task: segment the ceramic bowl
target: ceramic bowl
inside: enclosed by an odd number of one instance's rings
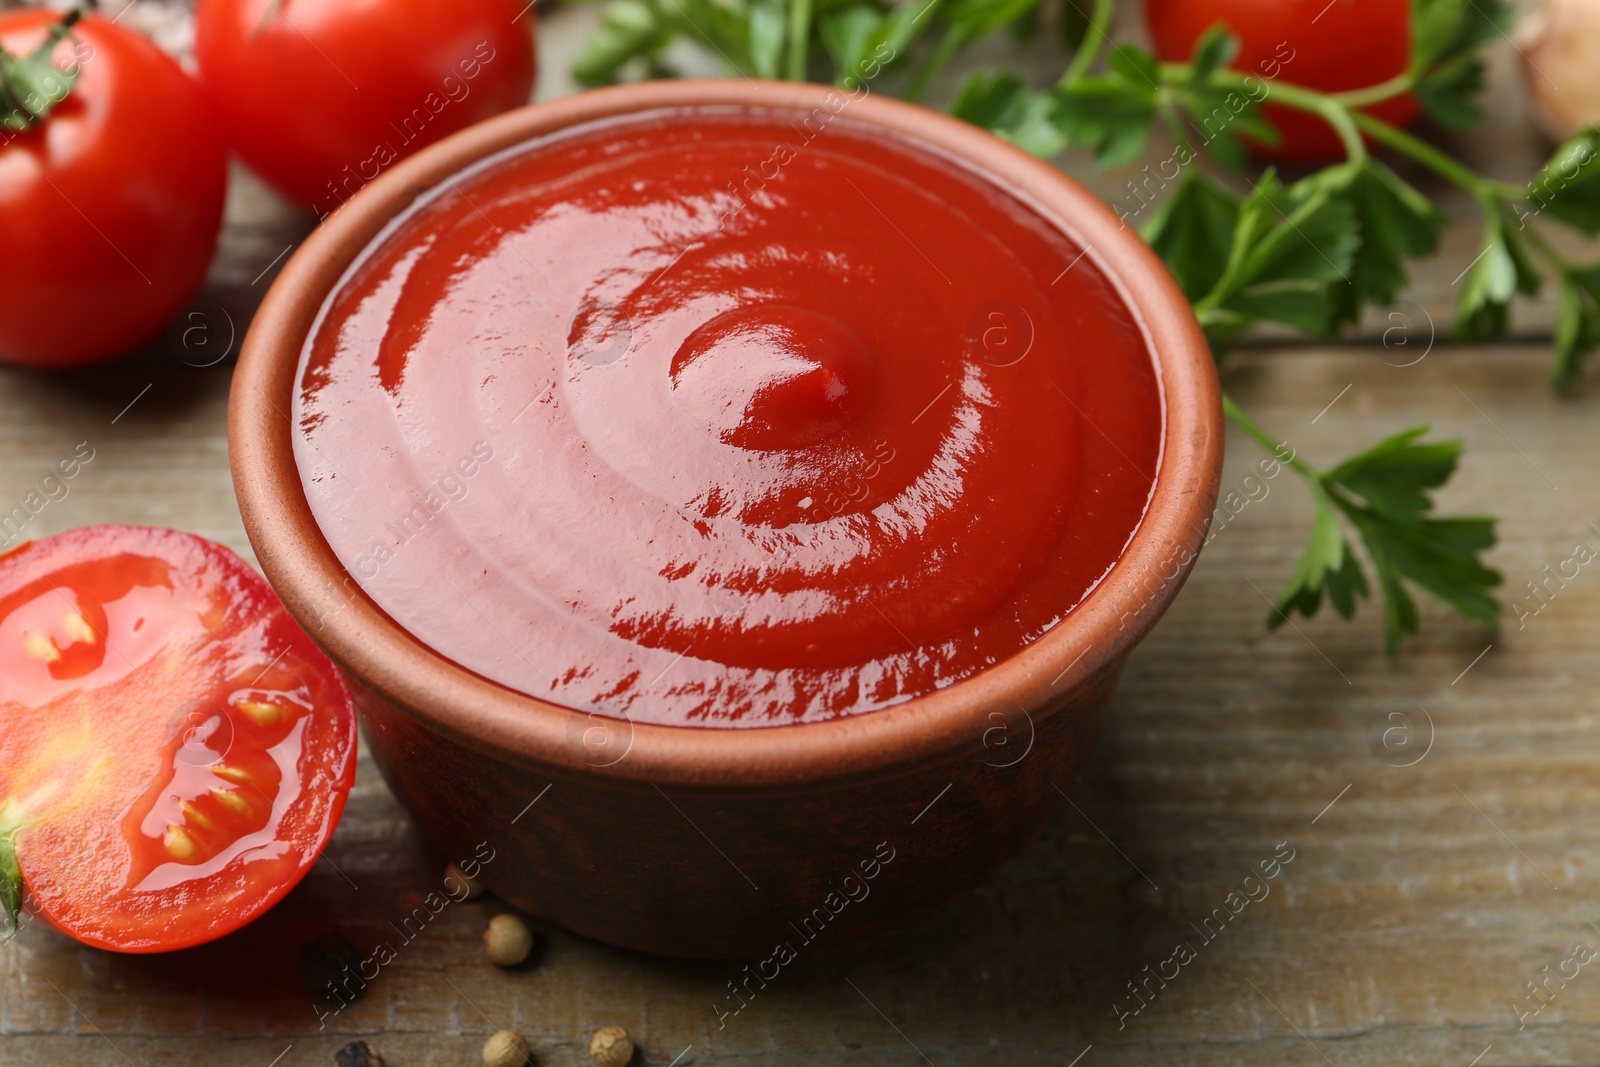
[[[754,107],[805,112],[826,105],[826,86],[728,81],[650,83],[596,91],[516,111],[460,133],[390,168],[319,226],[282,270],[248,331],[232,386],[229,435],[235,485],[246,528],[262,567],[292,613],[354,683],[373,754],[392,788],[446,858],[492,853],[480,880],[511,904],[585,936],[644,951],[688,957],[772,960],[858,938],[907,922],[973,888],[1022,848],[1052,817],[1095,735],[1126,657],[1168,607],[1194,562],[1217,491],[1224,433],[1212,358],[1185,299],[1152,251],[1100,201],[1054,168],[965,123],[872,94],[848,103],[847,117],[963,161],[1042,207],[1091,249],[1145,324],[1158,364],[1167,409],[1163,457],[1147,515],[1111,572],[1080,606],[1033,644],[970,679],[890,708],[824,723],[748,729],[685,728],[631,723],[578,712],[514,692],[460,668],[415,640],[364,595],[322,536],[308,505],[292,454],[289,414],[299,353],[324,299],[362,248],[416,197],[490,154],[573,125],[663,107]]]

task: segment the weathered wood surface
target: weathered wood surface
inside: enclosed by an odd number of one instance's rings
[[[1587,565],[1535,614],[1493,636],[1425,602],[1424,636],[1387,660],[1371,603],[1354,624],[1326,617],[1268,634],[1260,624],[1301,543],[1309,510],[1303,489],[1282,474],[1220,530],[1167,619],[1133,658],[1098,750],[1047,835],[977,893],[917,926],[867,944],[798,962],[721,1029],[715,1011],[738,967],[645,959],[548,929],[531,964],[506,972],[488,965],[478,941],[494,902],[453,905],[410,942],[390,927],[442,873],[368,763],[332,847],[304,884],[265,919],[222,943],[162,958],[101,954],[33,925],[0,952],[0,1064],[326,1064],[347,1040],[366,1036],[394,1066],[473,1063],[492,1028],[511,1025],[529,1036],[541,1065],[582,1065],[591,1030],[615,1022],[637,1034],[649,1064],[728,1064],[757,1056],[775,1065],[1244,1065],[1600,1064],[1600,977],[1583,967],[1520,1029],[1516,1010],[1538,1006],[1527,988],[1584,944],[1600,950],[1600,732],[1599,569]],[[1595,386],[1559,401],[1544,390],[1547,344],[1428,348],[1425,321],[1402,350],[1376,343],[1252,351],[1239,358],[1227,384],[1264,425],[1319,462],[1418,421],[1468,441],[1466,463],[1442,500],[1446,510],[1504,516],[1492,563],[1506,573],[1509,596],[1600,536]],[[203,367],[246,319],[278,256],[305,228],[245,180],[235,185],[225,246],[198,317],[128,364],[57,378],[0,370],[0,509],[9,509],[56,460],[88,440],[96,458],[32,523],[33,536],[106,520],[179,526],[249,553],[230,491],[224,428],[228,362]],[[318,1015],[295,972],[300,944],[336,922],[364,949],[386,939],[399,950],[363,999],[318,1029]],[[1534,146],[1505,88],[1480,154],[1508,174],[1529,165]],[[1294,857],[1211,943],[1193,929],[1283,843]],[[1457,226],[1418,284],[1419,306],[1442,313],[1453,276],[1473,255],[1471,229]],[[1186,939],[1198,952],[1137,1016],[1129,989]],[[1224,489],[1238,489],[1260,453],[1232,437]],[[547,47],[571,40],[566,12],[547,20]]]

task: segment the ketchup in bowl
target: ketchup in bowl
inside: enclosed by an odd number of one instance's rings
[[[1147,334],[1123,293],[1067,227],[962,163],[837,114],[685,107],[581,125],[498,154],[427,193],[372,241],[329,296],[302,352],[292,413],[295,457],[314,518],[343,565],[380,608],[439,655],[509,688],[576,709],[666,725],[732,727],[819,721],[874,711],[954,683],[1014,654],[1063,619],[1109,572],[1143,518],[1161,459],[1165,405]]]

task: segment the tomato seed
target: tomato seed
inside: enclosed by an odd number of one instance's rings
[[[242,815],[250,813],[251,805],[246,797],[235,791],[225,789],[221,787],[215,787],[210,790],[210,794],[220,803],[235,812]]]
[[[273,703],[250,701],[238,701],[235,706],[246,715],[258,726],[267,727],[274,725],[280,721],[283,715],[283,708]]]
[[[49,638],[32,632],[25,632],[23,639],[24,649],[29,656],[38,661],[49,663],[57,662],[63,657],[53,641]]]
[[[64,619],[63,625],[68,635],[72,637],[74,641],[91,644],[97,642],[97,635],[84,618],[79,612],[74,611],[67,614]]]
[[[196,850],[195,843],[185,829],[174,824],[169,824],[166,829],[163,840],[168,853],[177,861],[182,862],[192,858]]]

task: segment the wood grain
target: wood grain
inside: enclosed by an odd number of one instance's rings
[[[1600,983],[1581,973],[1521,1032],[1512,1003],[1527,1003],[1524,983],[1600,936],[1589,926],[1600,822],[1594,680],[1600,575],[1588,567],[1534,616],[1494,637],[1426,602],[1424,636],[1395,661],[1384,658],[1370,604],[1354,625],[1326,617],[1268,634],[1260,626],[1270,596],[1291,567],[1308,517],[1304,492],[1282,476],[1219,531],[1170,615],[1134,657],[1097,755],[1047,836],[980,892],[928,922],[870,944],[798,963],[721,1031],[714,1010],[738,968],[643,959],[550,931],[533,966],[503,973],[487,965],[476,942],[494,904],[451,907],[331,1027],[341,1035],[370,1035],[397,1064],[467,1060],[492,1023],[525,1029],[547,1064],[580,1063],[585,1031],[615,1021],[639,1033],[652,1062],[668,1062],[688,1045],[703,1064],[759,1053],[780,1064],[913,1062],[896,1026],[936,1063],[1066,1062],[1092,1042],[1094,1062],[1320,1063],[1296,1028],[1338,1063],[1465,1063],[1493,1042],[1492,1064],[1595,1062],[1585,1045],[1600,1022]],[[407,896],[436,886],[441,860],[426,854],[382,784],[367,768],[327,860],[277,912],[218,945],[155,960],[106,956],[34,927],[0,953],[0,1062],[119,1062],[112,1040],[136,1062],[266,1061],[292,1043],[284,1064],[324,1062],[340,1039],[317,1034],[317,1014],[294,976],[294,957],[305,938],[337,922],[362,946],[387,938]],[[1437,350],[1416,367],[1391,368],[1364,350],[1250,354],[1229,383],[1260,420],[1316,461],[1421,419],[1467,442],[1467,465],[1444,499],[1446,509],[1502,514],[1502,543],[1492,556],[1513,591],[1582,542],[1600,547],[1600,476],[1584,450],[1587,404],[1550,399],[1536,374],[1540,349]],[[14,497],[43,466],[80,439],[96,442],[96,456],[67,497],[39,514],[37,533],[105,520],[174,524],[245,549],[229,493],[221,431],[227,371],[168,370],[115,426],[108,422],[152,374],[120,368],[67,384],[12,372],[0,378],[1,485]],[[1284,840],[1296,851],[1264,900],[1248,906],[1212,944],[1191,929]],[[1185,938],[1200,956],[1120,1031],[1112,1005],[1134,1006],[1125,987]],[[1397,709],[1413,716],[1412,748],[1373,746],[1373,720]],[[1259,454],[1236,440],[1224,485],[1239,486]],[[1390,766],[1426,749],[1416,766]]]
[[[542,1065],[587,1064],[587,1034],[606,1023],[627,1026],[650,1064],[902,1065],[1463,1065],[1600,1064],[1600,972],[1584,967],[1521,1029],[1516,1011],[1534,1006],[1526,985],[1585,945],[1599,950],[1600,718],[1600,567],[1587,566],[1537,612],[1493,635],[1423,600],[1424,635],[1392,661],[1383,652],[1373,603],[1351,624],[1327,616],[1268,633],[1261,623],[1301,544],[1309,511],[1304,489],[1283,474],[1219,530],[1173,610],[1131,663],[1100,746],[1045,837],[974,895],[915,927],[851,949],[798,960],[720,1028],[717,1010],[738,967],[646,959],[544,928],[534,960],[508,972],[489,966],[478,943],[494,901],[451,906],[411,940],[392,926],[443,874],[367,761],[328,856],[275,912],[224,942],[161,958],[120,957],[87,949],[33,924],[0,952],[0,1064],[326,1064],[343,1043],[364,1036],[396,1067],[476,1062],[479,1045],[496,1026],[523,1030]],[[1468,443],[1462,471],[1443,496],[1444,511],[1500,514],[1502,541],[1492,554],[1512,596],[1583,542],[1600,549],[1600,467],[1594,463],[1594,389],[1557,401],[1544,389],[1545,343],[1456,348],[1418,331],[1406,350],[1376,344],[1262,349],[1238,357],[1226,384],[1262,423],[1317,463],[1420,421]],[[249,553],[230,491],[224,425],[229,363],[205,366],[227,332],[242,330],[277,257],[306,227],[247,178],[235,183],[223,250],[194,318],[128,363],[59,377],[0,370],[0,512],[19,502],[49,466],[87,440],[96,457],[27,527],[29,537],[107,520],[184,527]],[[335,925],[364,949],[386,940],[399,950],[362,999],[324,1022],[295,972],[301,944]],[[1470,151],[1508,176],[1529,165],[1535,147],[1501,67],[1493,121]],[[1285,841],[1295,858],[1210,942],[1194,929]],[[1440,315],[1474,238],[1455,226],[1435,268],[1419,273],[1417,301]],[[1183,941],[1196,955],[1137,1013],[1130,989]],[[1260,455],[1248,440],[1232,437],[1224,489],[1238,489]],[[569,48],[582,14],[547,19],[547,47]]]

